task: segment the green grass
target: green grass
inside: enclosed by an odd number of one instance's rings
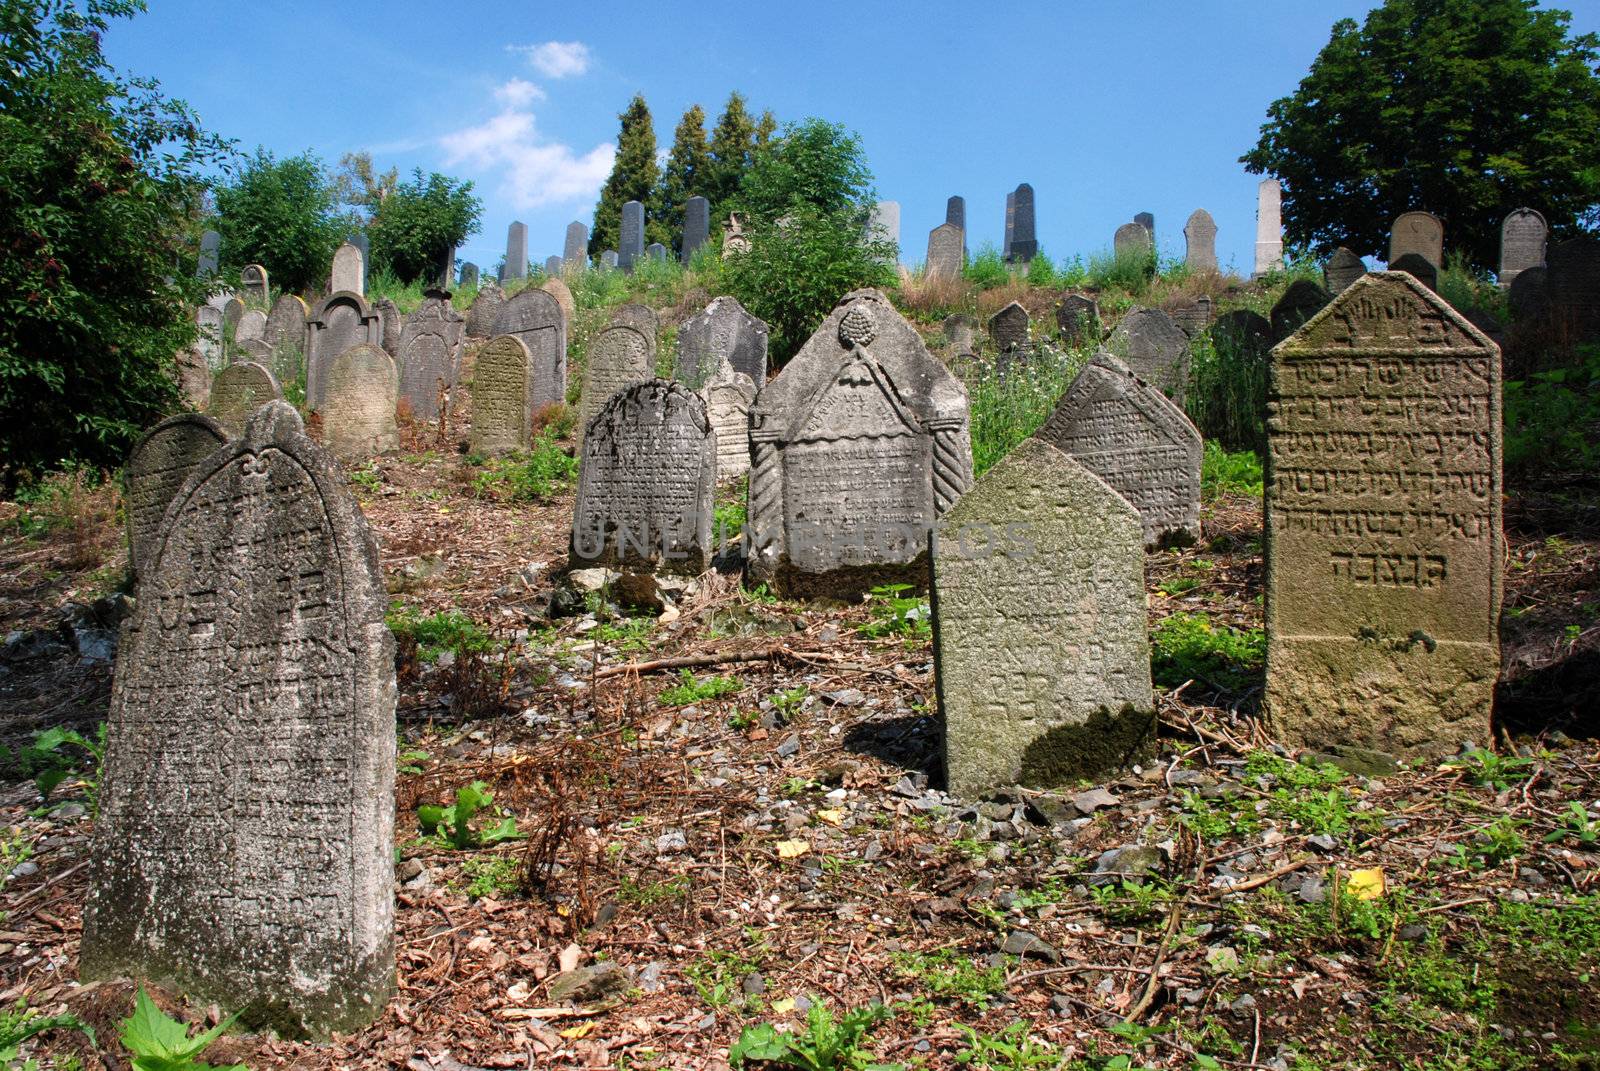
[[[571,488],[576,478],[579,462],[556,443],[553,431],[538,436],[530,451],[516,453],[486,462],[484,470],[474,477],[473,488],[477,496],[505,503],[547,503],[555,496]]]
[[[1024,369],[1013,368],[1004,376],[996,365],[985,361],[970,373],[968,381],[972,444],[975,475],[981,475],[1046,422],[1065,391],[1092,354],[1090,350],[1063,349],[1052,343],[1041,341],[1027,357]]]
[[[1176,687],[1191,679],[1204,682],[1224,692],[1241,692],[1258,681],[1264,667],[1266,639],[1261,629],[1242,629],[1214,623],[1203,613],[1179,613],[1162,620],[1152,632],[1152,675],[1156,684],[1166,687]]]
[[[1264,474],[1262,464],[1257,454],[1251,451],[1229,453],[1214,441],[1207,440],[1204,445],[1201,482],[1202,497],[1211,501],[1222,494],[1239,494],[1260,497],[1264,490]]]
[[[740,691],[744,685],[734,676],[714,676],[698,681],[690,670],[685,669],[680,672],[680,684],[663,691],[658,698],[659,703],[668,706],[681,706],[722,697]]]
[[[414,609],[397,602],[393,604],[386,618],[388,626],[397,639],[408,638],[416,640],[419,658],[426,662],[435,661],[446,650],[458,655],[469,652],[484,652],[493,648],[494,640],[488,631],[460,610],[451,610],[421,617]]]

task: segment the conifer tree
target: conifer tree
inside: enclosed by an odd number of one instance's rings
[[[657,182],[656,139],[649,108],[641,94],[636,94],[625,111],[619,115],[621,126],[613,169],[602,190],[591,227],[588,248],[592,256],[609,249],[617,249],[620,243],[621,209],[626,202],[636,200],[648,205]]]
[[[708,180],[699,192],[710,201],[712,229],[716,231],[725,217],[730,200],[737,191],[751,159],[756,127],[746,108],[744,98],[737,92],[732,92],[712,134],[709,151],[710,155]]]
[[[648,212],[647,232],[652,240],[676,249],[680,247],[685,205],[689,198],[697,195],[710,196],[701,189],[708,179],[710,159],[706,137],[704,109],[697,103],[685,112],[676,129],[672,149]]]

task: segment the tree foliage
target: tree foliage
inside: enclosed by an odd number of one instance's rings
[[[659,169],[656,159],[656,139],[649,109],[642,95],[636,94],[625,111],[619,115],[621,126],[613,169],[602,190],[591,227],[588,248],[592,256],[609,249],[619,249],[621,212],[624,204],[635,200],[648,205],[657,182]]]
[[[1359,26],[1351,19],[1340,20],[1296,92],[1271,104],[1257,146],[1241,158],[1250,171],[1280,178],[1288,242],[1326,252],[1341,244],[1362,255],[1385,256],[1391,221],[1407,210],[1429,210],[1446,221],[1449,244],[1482,268],[1496,265],[1500,222],[1509,211],[1525,205],[1542,211],[1557,236],[1600,221],[1600,79],[1595,72],[1600,40],[1593,34],[1568,37],[1568,12],[1538,9],[1536,0],[1388,0]]]
[[[654,240],[670,247],[680,247],[685,205],[690,197],[703,194],[700,187],[708,178],[710,161],[704,125],[706,112],[697,103],[685,112],[676,129],[672,149],[648,210],[650,218],[648,230]]]
[[[178,406],[175,356],[196,339],[191,307],[203,297],[203,284],[193,278],[203,170],[228,158],[230,146],[204,131],[184,103],[165,98],[154,81],[124,77],[108,67],[98,42],[111,20],[144,10],[135,0],[7,0],[0,7],[0,249],[0,458],[0,480],[9,492],[22,478],[64,461],[115,467],[142,429]]]
[[[215,194],[219,215],[214,224],[222,238],[221,266],[236,272],[252,262],[266,266],[271,280],[289,293],[325,285],[332,256],[349,226],[336,212],[336,195],[318,159],[309,152],[280,161],[261,148]]]
[[[401,181],[381,200],[367,226],[374,266],[391,272],[403,283],[418,281],[433,282],[445,256],[479,228],[483,202],[472,193],[473,182],[453,179],[436,172],[425,177],[418,168],[409,181]]]

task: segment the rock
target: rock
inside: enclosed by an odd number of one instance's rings
[[[1333,836],[1326,834],[1318,834],[1305,838],[1308,846],[1324,854],[1332,853],[1338,850],[1338,842]]]
[[[573,570],[567,574],[566,581],[571,588],[583,592],[599,591],[610,586],[619,576],[618,572],[605,568],[594,567]]]
[[[1114,806],[1120,802],[1119,798],[1104,788],[1096,788],[1073,795],[1071,803],[1083,815],[1091,815],[1101,808]]]
[[[1238,1015],[1248,1015],[1256,1009],[1257,1004],[1253,996],[1246,993],[1238,998],[1229,1005],[1230,1011]]]
[[[1163,854],[1160,849],[1150,846],[1131,844],[1105,852],[1099,857],[1093,874],[1089,879],[1090,885],[1108,885],[1120,878],[1137,879],[1145,876],[1159,873],[1163,863]]]
[[[1326,897],[1326,883],[1320,875],[1313,874],[1307,876],[1302,883],[1297,893],[1297,897],[1304,903],[1315,904],[1323,902]]]
[[[655,844],[657,853],[662,854],[686,850],[687,845],[685,835],[682,830],[672,830],[656,838]]]
[[[745,996],[755,996],[766,992],[766,985],[763,975],[757,971],[745,977],[741,985],[741,990]]]
[[[420,859],[413,858],[402,861],[396,868],[396,875],[402,881],[407,881],[414,878],[423,872],[425,868]]]
[[[593,1004],[624,993],[630,986],[629,976],[619,963],[612,961],[603,961],[557,975],[549,983],[548,994],[551,1001],[557,1003]]]
[[[1213,945],[1208,948],[1205,957],[1206,964],[1209,970],[1214,973],[1222,973],[1237,970],[1240,964],[1238,953],[1233,947],[1226,945]]]
[[[800,745],[798,736],[792,733],[780,743],[775,750],[775,754],[781,758],[789,758],[797,753]]]
[[[1058,796],[1046,793],[1031,796],[1026,800],[1025,813],[1029,819],[1039,825],[1060,826],[1066,825],[1079,816],[1072,805]]]
[[[1028,958],[1034,958],[1056,963],[1060,961],[1060,954],[1056,949],[1033,934],[1025,931],[1017,930],[1008,934],[1002,943],[1001,950],[1004,954]]]
[[[855,688],[848,688],[830,692],[821,693],[823,698],[837,705],[848,706],[858,706],[866,702],[866,697],[863,692]]]
[[[1324,750],[1314,753],[1312,757],[1318,762],[1333,765],[1349,773],[1366,777],[1379,778],[1398,772],[1398,763],[1395,756],[1383,751],[1349,745],[1331,745]]]

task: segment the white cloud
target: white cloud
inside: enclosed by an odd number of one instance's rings
[[[531,103],[544,100],[547,96],[542,88],[521,78],[514,78],[494,90],[494,97],[512,109],[525,108]]]
[[[562,42],[552,41],[534,45],[515,45],[507,46],[509,50],[526,55],[533,68],[548,78],[557,79],[585,74],[589,68],[591,60],[588,46],[580,42]]]
[[[543,95],[530,83],[515,80],[497,89],[495,95],[507,105],[502,112],[481,123],[445,135],[439,140],[448,166],[466,166],[500,176],[499,193],[518,211],[594,198],[610,172],[616,147],[607,141],[582,154],[565,144],[542,139],[534,115],[526,106]]]

